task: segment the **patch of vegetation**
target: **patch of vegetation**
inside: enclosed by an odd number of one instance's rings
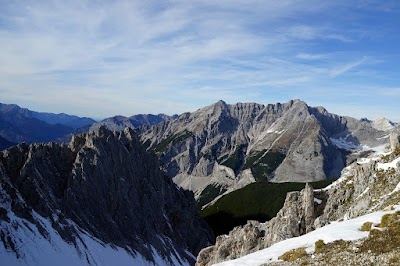
[[[348,249],[350,242],[348,241],[340,240],[336,240],[331,243],[328,243],[326,246],[326,250],[329,250],[334,252],[335,253],[343,252],[344,251]]]
[[[199,209],[210,202],[218,196],[224,193],[227,189],[223,187],[221,186],[223,185],[214,185],[210,184],[204,189],[198,199],[198,201],[197,205]]]
[[[146,150],[150,147],[151,143],[151,142],[149,139],[147,140],[142,144],[143,146]]]
[[[247,159],[244,166],[243,165],[243,169],[247,169],[252,167],[255,162],[259,160],[267,150],[264,150],[260,152],[254,155],[254,154],[247,158]]]
[[[383,207],[387,207],[393,205],[397,205],[400,201],[400,191],[396,191],[396,192],[390,195],[389,199],[387,199],[384,205],[381,206]]]
[[[381,196],[385,195],[389,193],[394,189],[397,184],[400,177],[399,175],[394,168],[390,168],[387,170],[377,169],[376,172],[377,179],[374,183],[371,189],[373,191],[375,191],[376,196]],[[396,200],[397,196],[395,195],[396,193],[392,194],[391,194],[390,198],[385,204],[387,205],[392,204],[397,204]],[[391,203],[388,202],[390,201]]]
[[[325,263],[332,262],[336,263],[332,265],[337,265],[337,260],[331,260],[336,257],[337,257],[337,254],[344,251],[350,251],[350,244],[351,242],[340,239],[341,240],[336,240],[330,243],[325,244],[323,240],[319,240],[315,242],[315,250],[314,254],[319,254],[323,255],[318,257],[322,257]]]
[[[375,229],[371,230],[369,236],[364,242],[360,249],[363,252],[371,252],[375,254],[380,254],[390,252],[400,248],[400,211],[392,214],[387,214],[382,217],[379,227],[383,228],[381,230]]]
[[[170,144],[173,145],[185,140],[193,136],[193,133],[186,130],[182,132],[177,134],[172,135],[164,139],[159,143],[153,147],[153,150],[157,153],[161,153],[167,150],[167,149]]]
[[[325,249],[326,245],[323,240],[319,240],[315,242],[315,253],[322,253]]]
[[[400,156],[400,146],[397,146],[395,150],[391,153],[387,155],[382,157],[382,162],[387,163],[395,159]]]
[[[289,251],[278,257],[278,259],[288,262],[292,262],[296,261],[296,260],[304,257],[307,256],[307,252],[306,252],[304,247],[302,248],[300,248]]]
[[[200,211],[200,215],[203,217],[213,230],[215,235],[226,234],[236,226],[243,225],[249,220],[256,220],[262,222],[269,220],[276,215],[283,205],[288,192],[301,190],[305,187],[305,183],[279,183],[257,182],[248,185],[241,189],[232,192],[222,197],[214,204]],[[311,183],[314,188],[324,188],[335,180],[325,180]]]
[[[236,149],[234,153],[225,159],[225,158],[220,162],[219,163],[232,169],[237,173],[239,171],[243,161],[244,155],[243,148],[244,150],[245,145],[239,145]]]
[[[388,227],[394,223],[394,222],[399,220],[400,216],[400,211],[395,212],[397,213],[390,214],[386,214],[382,216],[380,225],[382,226],[380,227]]]
[[[366,222],[361,226],[360,231],[367,232],[365,231],[370,231],[373,223],[371,222]]]
[[[389,259],[389,265],[400,265],[400,255],[395,255]]]
[[[251,168],[252,173],[256,181],[266,181],[272,174],[281,163],[282,163],[286,156],[284,153],[277,151],[268,151],[264,150],[258,153],[254,156],[250,157],[246,162],[243,169]]]

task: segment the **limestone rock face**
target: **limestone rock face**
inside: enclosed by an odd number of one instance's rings
[[[314,199],[314,193],[312,187],[307,184],[305,188],[301,191],[292,192],[288,193],[283,207],[278,213],[276,217],[265,223],[260,223],[256,221],[250,221],[245,225],[240,227],[236,227],[227,235],[218,236],[215,245],[204,249],[199,253],[196,265],[201,266],[210,265],[220,262],[237,258],[258,250],[268,247],[274,243],[293,237],[299,236],[314,229],[314,222],[316,217],[320,215],[319,210],[315,205],[317,204]]]
[[[344,173],[339,181],[328,189],[319,191],[327,200],[320,218],[327,223],[333,220],[354,218],[377,210],[381,210],[388,206],[398,203],[400,199],[400,194],[398,188],[400,188],[400,168],[398,164],[396,168],[390,168],[386,170],[379,167],[385,162],[371,160],[370,162],[361,164],[355,163],[347,167],[344,171]],[[395,156],[392,160],[396,158]]]
[[[308,182],[339,177],[341,171],[346,165],[346,155],[350,153],[349,149],[358,149],[364,144],[371,147],[387,143],[387,133],[374,128],[370,122],[331,114],[322,107],[311,107],[301,100],[292,100],[288,102],[264,105],[253,103],[239,103],[231,105],[221,101],[193,112],[180,115],[177,119],[168,121],[152,126],[142,127],[140,131],[141,141],[158,154],[163,169],[178,185],[195,193],[197,199],[208,186],[222,186],[229,192],[236,186],[244,172],[252,175],[252,180],[266,180],[274,182]],[[233,171],[221,176],[221,171],[215,171],[216,165],[228,167]]]
[[[392,151],[393,151],[397,148],[396,147],[400,145],[400,136],[398,132],[392,132],[390,135],[390,146]]]
[[[380,117],[371,122],[371,125],[375,128],[382,131],[389,131],[395,128],[395,124],[386,118],[382,117]]]
[[[212,234],[205,223],[197,214],[193,194],[178,189],[171,179],[166,177],[159,169],[156,156],[147,153],[133,130],[127,129],[121,132],[112,132],[101,126],[99,129],[91,133],[74,137],[69,145],[52,143],[27,145],[21,144],[0,153],[0,206],[3,213],[0,217],[0,222],[6,226],[10,212],[36,225],[42,235],[47,234],[33,212],[52,222],[53,227],[66,242],[75,244],[79,242],[79,230],[84,230],[105,243],[109,243],[133,251],[132,256],[137,252],[149,261],[153,260],[154,251],[168,261],[173,254],[184,260],[194,263],[193,258],[189,253],[196,254],[212,241]],[[7,231],[2,231],[3,225],[0,232],[7,240]],[[12,239],[18,247],[18,239]]]
[[[314,190],[308,185],[300,192],[292,192],[288,193],[283,207],[278,213],[276,217],[265,223],[260,223],[249,220],[246,225],[234,228],[228,235],[218,237],[215,245],[202,250],[197,258],[197,265],[208,265],[240,257],[252,252],[265,248],[276,242],[301,235],[328,224],[333,221],[349,219],[380,210],[387,210],[400,202],[400,168],[398,151],[382,157],[374,156],[355,162],[343,169],[341,177],[327,188]]]

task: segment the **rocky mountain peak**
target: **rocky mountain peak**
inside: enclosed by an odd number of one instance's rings
[[[371,126],[378,130],[385,131],[389,131],[395,128],[395,127],[394,123],[387,119],[388,118],[381,117],[372,121]]]
[[[179,190],[158,168],[157,157],[147,153],[133,130],[128,128],[120,132],[113,132],[102,126],[91,133],[75,136],[68,145],[53,143],[41,143],[29,145],[21,144],[0,153],[0,198],[9,199],[0,202],[11,202],[11,205],[0,206],[5,213],[0,218],[0,234],[10,241],[6,246],[17,246],[24,244],[16,236],[23,233],[10,224],[20,224],[20,228],[24,228],[24,224],[18,219],[22,218],[27,219],[30,227],[38,228],[44,238],[54,230],[68,243],[74,243],[78,253],[88,253],[95,252],[88,247],[81,236],[83,230],[92,237],[128,250],[132,250],[132,254],[139,254],[151,262],[157,256],[164,258],[166,262],[172,264],[172,258],[177,257],[182,261],[193,262],[193,257],[188,253],[195,254],[211,241],[212,236],[206,224],[198,217],[192,194]],[[27,258],[31,252],[28,246],[18,251],[19,256]],[[53,229],[45,228],[41,225],[43,220],[53,221]],[[80,249],[82,245],[87,247]]]
[[[225,101],[221,100],[218,101],[214,104],[213,105],[217,107],[221,107],[222,108],[227,106],[227,103]]]
[[[32,115],[31,111],[25,108],[22,108],[15,104],[4,104],[0,103],[0,114],[4,114],[6,116],[20,115],[21,116],[31,117]]]
[[[350,117],[344,117],[332,114],[322,107],[310,107],[302,100],[292,100],[285,103],[278,103],[265,105],[253,103],[245,103],[227,104],[221,101],[193,112],[180,115],[178,119],[141,129],[140,134],[141,141],[158,154],[163,169],[178,185],[195,192],[196,197],[200,197],[203,191],[212,187],[223,187],[229,191],[234,187],[240,187],[249,182],[264,180],[279,182],[297,181],[308,182],[338,177],[346,162],[349,147],[374,146],[386,143],[385,133],[374,128],[369,124]]]

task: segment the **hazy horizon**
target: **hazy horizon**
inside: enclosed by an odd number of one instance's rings
[[[93,119],[97,121],[100,121],[111,117],[120,116],[130,117],[130,116],[142,114],[153,114],[151,115],[165,114],[171,116],[176,115],[180,115],[186,112],[194,112],[202,108],[216,103],[217,102],[213,102],[208,105],[203,106],[194,110],[190,110],[180,113],[167,113],[163,112],[153,113],[143,113],[121,114],[111,114],[110,116],[102,117],[94,117],[76,114],[74,113],[67,113],[62,111],[60,112],[45,111],[32,109],[20,105],[15,103],[2,103],[5,104],[15,104],[22,108],[25,108],[35,112],[48,113],[61,114],[63,113],[69,115],[73,115],[81,117],[85,117]],[[388,117],[380,116],[372,117],[374,118],[363,116],[365,117],[359,117],[353,116],[353,118],[360,119],[368,119],[372,121],[381,118],[386,118],[395,123],[399,123],[399,121],[393,120]],[[270,104],[283,103],[287,103],[285,102],[264,103],[252,102],[246,102],[249,103],[254,103],[266,105]],[[346,114],[340,113],[331,112],[327,108],[327,111],[333,114],[339,115],[342,116],[351,116]],[[230,103],[223,100],[224,99],[219,99],[229,104],[233,104],[240,103],[240,102]],[[320,105],[308,105],[312,107],[318,107],[322,105]],[[300,99],[290,99],[293,100],[302,100]],[[247,103],[245,102],[241,102],[242,103]],[[326,110],[325,106],[321,106],[324,107]]]

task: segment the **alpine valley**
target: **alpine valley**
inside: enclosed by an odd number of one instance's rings
[[[195,265],[325,265],[334,263],[338,265],[396,265],[400,260],[400,137],[400,125],[383,118],[373,121],[332,114],[322,107],[311,107],[299,99],[283,103],[268,104],[244,103],[229,104],[221,101],[193,112],[179,115],[135,115],[130,117],[116,116],[100,121],[62,114],[38,113],[13,105],[2,104],[0,110],[0,260],[3,265]]]

